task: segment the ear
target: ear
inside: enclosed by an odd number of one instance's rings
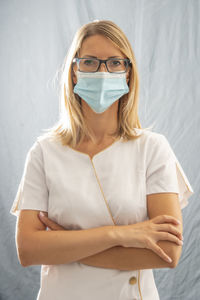
[[[77,67],[74,65],[72,65],[72,79],[74,84],[77,84],[77,80],[76,71]]]

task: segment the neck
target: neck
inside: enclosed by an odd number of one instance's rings
[[[118,106],[118,101],[114,102],[106,111],[100,114],[96,113],[84,102],[86,104],[84,105],[82,100],[83,107],[82,105],[83,111],[83,112],[87,125],[90,129],[95,141],[98,143],[102,143],[101,142],[109,139],[110,141],[111,137],[108,135],[115,132],[117,128],[118,122],[117,118]]]

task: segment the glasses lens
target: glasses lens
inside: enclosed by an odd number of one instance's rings
[[[122,59],[108,59],[107,61],[107,65],[109,72],[125,72],[127,68],[127,61]]]
[[[80,59],[79,66],[80,71],[83,72],[96,72],[96,69],[97,71],[99,65],[99,61],[95,59],[89,58],[83,58],[85,59]]]

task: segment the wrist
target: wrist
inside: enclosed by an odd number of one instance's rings
[[[112,226],[113,225],[109,226],[108,227],[108,235],[110,240],[112,244],[112,247],[119,246],[121,246],[119,228],[121,226],[114,226],[116,225]]]

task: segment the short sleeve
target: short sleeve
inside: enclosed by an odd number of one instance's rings
[[[28,209],[46,211],[48,210],[48,189],[46,184],[46,180],[44,168],[43,157],[42,150],[39,142],[37,140],[30,149],[27,154],[23,173],[17,192],[17,193],[11,208],[10,213],[16,216],[20,215],[19,214],[19,210],[24,209]]]
[[[161,134],[157,134],[156,139],[155,137],[149,146],[146,179],[146,194],[160,193],[171,192],[178,193],[180,205],[181,209],[188,205],[188,199],[194,192],[175,154],[165,136]]]

